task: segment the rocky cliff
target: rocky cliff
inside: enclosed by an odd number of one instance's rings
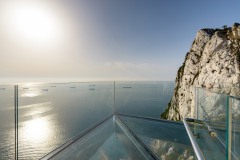
[[[172,120],[181,120],[186,117],[194,117],[195,97],[195,91],[194,89],[196,86],[210,89],[219,87],[219,85],[224,84],[229,84],[240,85],[240,24],[235,23],[232,27],[227,27],[225,26],[221,29],[203,29],[198,32],[192,45],[190,51],[186,55],[183,65],[179,68],[176,79],[175,84],[175,88],[173,96],[170,101],[165,112],[161,116],[161,118]]]

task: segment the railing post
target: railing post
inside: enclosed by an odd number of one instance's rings
[[[231,160],[232,155],[231,152],[232,148],[231,150],[232,142],[232,98],[229,97],[231,96],[227,96],[227,145],[226,143],[227,147],[226,146],[228,160]]]
[[[194,96],[195,100],[195,108],[194,106],[195,112],[195,119],[198,119],[198,100],[199,96],[198,89],[196,86],[194,89],[195,98]],[[197,134],[197,124],[194,123],[194,129],[193,133],[194,135]]]
[[[18,160],[18,85],[15,85],[14,88],[14,111],[15,127],[15,160]]]
[[[115,98],[116,94],[115,81],[114,82],[114,106],[113,104],[114,110],[114,115],[116,111],[116,107]]]

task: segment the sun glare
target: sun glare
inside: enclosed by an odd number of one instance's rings
[[[59,18],[54,11],[54,9],[43,3],[35,1],[10,1],[5,4],[1,11],[4,16],[5,20],[5,25],[13,38],[33,44],[44,45],[56,43],[60,39],[61,31],[61,27]]]
[[[23,135],[25,138],[26,139],[33,142],[42,142],[48,140],[48,137],[50,133],[50,128],[49,124],[47,120],[43,118],[37,118],[30,121],[26,122],[25,126],[23,128]]]

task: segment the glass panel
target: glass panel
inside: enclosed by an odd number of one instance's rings
[[[145,145],[149,148],[157,155],[159,159],[194,159],[194,153],[189,140],[188,136],[182,123],[173,122],[150,119],[138,118],[127,116],[119,116],[122,121],[142,140]]]
[[[57,84],[31,85],[20,86],[19,89],[19,159],[38,159],[77,135],[90,126],[104,119],[113,113],[113,103],[114,105],[113,96],[113,82],[98,82],[94,83],[79,83]]]
[[[130,159],[136,159],[140,160],[147,159],[148,155],[144,155],[144,153],[139,150],[123,129],[124,129],[118,121],[111,117],[111,118],[102,124],[86,135],[53,157],[52,159],[69,159],[73,160],[78,159],[87,159],[92,160],[107,159],[111,160]]]
[[[211,133],[213,134],[217,133],[215,132],[209,132],[206,126],[201,121],[200,123],[192,122],[188,122],[188,124],[190,128],[194,134],[197,143],[202,152],[204,157],[207,159],[225,160],[226,158],[226,151],[225,144],[221,140],[211,136]]]
[[[226,155],[227,147],[227,135],[228,105],[228,97],[226,94],[222,94],[224,90],[225,89],[217,88],[211,88],[211,90],[201,89],[202,88],[197,88],[197,119],[201,121],[195,124],[195,128],[193,128],[193,133],[196,135],[197,139],[196,137],[197,142],[203,153],[205,157],[210,157],[213,159],[226,159],[227,153]]]
[[[231,110],[230,113],[231,114],[229,118],[230,119],[233,121],[229,121],[229,139],[229,153],[227,154],[231,155],[231,159],[234,160],[239,160],[240,156],[240,98],[234,97],[230,97],[229,101],[230,101],[229,109]]]
[[[213,91],[206,90],[204,89],[198,88],[197,103],[197,118],[198,120],[202,120],[210,122],[221,123],[222,125],[226,125],[227,115],[227,95],[225,94],[217,93]]]
[[[14,114],[15,116],[14,107],[14,86],[0,86],[0,158],[1,160],[5,160],[14,159],[15,155],[15,123]]]
[[[174,82],[116,82],[115,86],[116,90],[115,96],[116,108],[116,112],[119,113],[131,115],[143,116],[147,117],[160,118],[161,112],[162,114],[165,110],[172,96],[174,88]]]

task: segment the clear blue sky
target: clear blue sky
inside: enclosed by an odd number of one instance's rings
[[[31,41],[25,40],[24,44],[10,38],[8,38],[14,35],[5,34],[6,30],[0,29],[3,35],[0,42],[4,44],[0,49],[0,55],[5,63],[0,64],[0,73],[3,78],[39,77],[54,78],[68,78],[100,80],[174,80],[178,69],[182,65],[185,55],[189,50],[197,31],[202,28],[220,28],[224,25],[230,26],[235,22],[240,22],[240,1],[236,0],[231,1],[221,0],[203,0],[199,1],[195,0],[90,0],[69,1],[65,1],[39,2],[38,4],[30,5],[25,10],[30,10],[31,6],[44,6],[46,11],[53,12],[57,23],[56,24],[47,23],[43,20],[40,21],[42,12],[36,13],[36,17],[20,17],[20,19],[25,19],[31,22],[27,22],[30,29],[37,26],[43,26],[45,30],[38,28],[41,34],[37,35],[30,34]],[[3,15],[0,19],[0,26],[10,21],[9,25],[19,26],[9,17],[5,19]],[[22,7],[31,3],[25,0],[24,3],[16,4],[14,9],[8,9],[8,12],[14,12],[19,5]],[[18,29],[23,37],[28,31]],[[55,27],[60,31],[53,35],[52,30],[56,31]],[[48,14],[44,14],[43,19],[48,19]],[[30,18],[37,19],[34,25]],[[16,46],[14,50],[8,46]],[[16,15],[22,14],[21,9]],[[51,39],[47,45],[42,42],[46,42]],[[41,41],[33,38],[41,38]],[[5,28],[10,28],[6,24]],[[57,43],[51,45],[53,41]],[[62,33],[63,36],[57,36]],[[50,33],[52,37],[48,36]]]

